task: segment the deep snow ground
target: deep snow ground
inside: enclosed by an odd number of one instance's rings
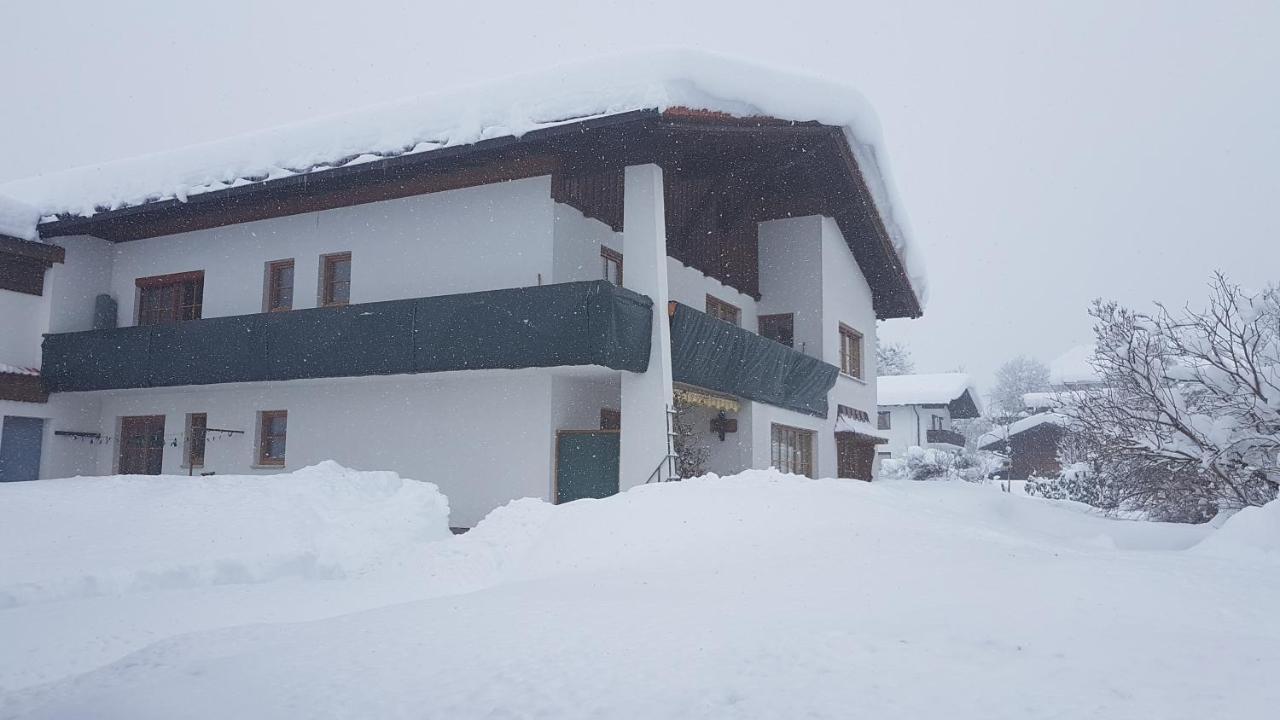
[[[292,578],[256,584],[70,600],[0,610],[0,633],[20,626],[33,635],[66,622],[107,633],[112,620],[103,603],[117,603],[122,614],[191,614],[191,623],[171,622],[135,644],[158,641],[122,658],[100,657],[94,670],[8,693],[0,715],[31,717],[612,717],[1147,718],[1268,717],[1280,703],[1280,618],[1280,558],[1260,540],[1280,518],[1270,507],[1199,546],[1209,528],[1107,520],[1066,506],[962,484],[869,484],[752,474],[641,488],[610,499],[554,507],[523,500],[499,510],[468,535],[431,543],[389,572],[337,579]],[[73,651],[72,643],[47,650],[52,654]]]

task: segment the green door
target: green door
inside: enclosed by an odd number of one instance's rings
[[[595,431],[561,431],[557,433],[556,462],[556,503],[562,503],[583,498],[601,498],[616,494],[619,489],[619,432]]]

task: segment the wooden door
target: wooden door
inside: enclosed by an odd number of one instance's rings
[[[620,454],[619,433],[615,431],[558,431],[556,441],[556,503],[562,503],[584,498],[601,498],[616,494],[619,490],[619,458]]]
[[[157,475],[161,474],[165,440],[164,435],[164,415],[122,417],[121,422],[118,471],[121,474],[134,474]]]
[[[875,453],[875,445],[871,442],[860,438],[850,433],[836,433],[837,462],[837,474],[839,478],[871,480]]]

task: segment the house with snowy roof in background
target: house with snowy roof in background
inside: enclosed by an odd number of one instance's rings
[[[1074,393],[1087,392],[1102,387],[1102,380],[1091,362],[1094,354],[1093,345],[1082,345],[1071,348],[1049,363],[1051,390],[1023,394],[1025,416],[1005,425],[996,427],[981,436],[978,441],[979,448],[1005,455],[1010,461],[1005,475],[1008,479],[1023,480],[1033,477],[1055,477],[1062,471],[1058,456],[1059,445],[1068,432],[1068,417],[1059,411],[1064,403],[1069,401]]]
[[[724,473],[769,466],[804,475],[870,479],[876,444],[876,320],[921,315],[925,279],[888,171],[875,115],[859,94],[838,84],[716,56],[677,52],[615,58],[560,68],[199,145],[6,183],[0,257],[0,310],[6,326],[0,360],[18,371],[0,373],[3,479],[118,474],[273,473],[327,460],[436,482],[450,499],[453,524],[467,527],[514,497],[576,500],[677,477],[675,411],[707,452],[703,470]]]
[[[966,437],[953,428],[953,420],[977,418],[982,414],[980,396],[967,373],[941,373],[886,376],[877,379],[878,395],[877,429],[887,435],[887,443],[879,448],[880,457],[901,457],[907,448],[914,446],[953,450],[964,449]]]

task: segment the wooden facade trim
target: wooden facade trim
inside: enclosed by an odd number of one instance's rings
[[[62,263],[65,259],[65,249],[59,246],[0,235],[0,289],[38,296],[43,294],[45,273],[55,263]]]
[[[44,388],[40,376],[34,374],[0,373],[0,400],[35,403],[47,403],[48,395]]]

